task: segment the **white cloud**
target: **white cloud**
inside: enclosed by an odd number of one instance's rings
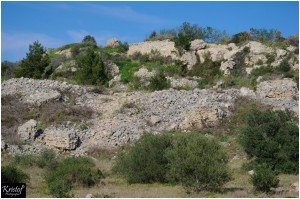
[[[11,61],[15,61],[20,60],[26,56],[26,52],[28,52],[29,45],[38,40],[44,47],[49,48],[55,48],[60,46],[64,44],[61,40],[58,39],[45,34],[33,33],[12,33],[2,32],[1,35],[1,48],[2,54],[1,52],[2,59],[7,59]]]
[[[34,33],[14,33],[10,34],[5,32],[2,32],[2,40],[1,47],[2,51],[11,51],[19,49],[27,48],[28,50],[29,45],[38,40],[44,47],[48,48],[57,47],[63,44],[63,42],[53,37],[44,34]]]

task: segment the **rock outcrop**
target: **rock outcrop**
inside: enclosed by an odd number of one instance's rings
[[[78,147],[80,143],[80,140],[76,133],[73,129],[66,129],[60,128],[50,127],[45,129],[43,139],[44,143],[48,146],[56,148],[63,150],[73,150],[77,148],[75,147]]]
[[[33,141],[35,139],[37,128],[37,121],[36,121],[32,119],[28,121],[22,125],[18,127],[18,132],[17,132],[21,140],[26,141]]]
[[[112,38],[108,40],[107,40],[105,48],[106,47],[113,47],[111,48],[118,47],[120,45],[120,41],[116,38]]]

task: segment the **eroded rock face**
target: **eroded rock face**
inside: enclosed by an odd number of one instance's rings
[[[282,99],[292,99],[298,95],[298,91],[296,81],[295,83],[292,79],[286,78],[287,79],[277,80],[263,81],[257,85],[257,92],[260,96],[265,98]]]
[[[111,48],[118,47],[120,45],[120,41],[116,38],[112,38],[108,40],[107,40],[105,48],[106,47],[113,47]]]
[[[150,41],[137,43],[129,45],[129,50],[127,51],[127,55],[132,55],[138,52],[142,54],[150,54],[152,50],[153,51],[158,51],[162,56],[167,57],[169,56],[175,59],[177,59],[177,54],[178,52],[176,48],[175,47],[175,43],[169,40],[164,40],[162,41]]]
[[[32,104],[40,105],[47,102],[55,100],[60,100],[62,95],[61,96],[61,92],[70,92],[80,96],[80,95],[88,93],[85,88],[78,85],[69,84],[65,82],[61,82],[50,80],[38,80],[26,78],[13,78],[6,81],[1,84],[1,88],[2,96],[10,95],[14,95],[16,94],[21,95],[20,101],[27,103]]]
[[[75,133],[73,129],[65,129],[59,128],[52,127],[45,129],[43,139],[46,145],[52,147],[64,150],[74,150],[78,146],[80,141],[78,136],[76,132]]]
[[[196,51],[201,49],[205,49],[206,48],[206,44],[203,40],[199,39],[195,39],[197,40],[193,40],[191,43],[190,48],[192,51]]]
[[[35,138],[35,134],[37,130],[37,121],[36,121],[32,119],[28,121],[22,125],[18,127],[18,134],[21,140],[26,141],[33,141]]]

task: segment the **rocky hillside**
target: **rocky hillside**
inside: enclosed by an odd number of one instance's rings
[[[142,134],[152,132],[159,133],[167,131],[188,131],[214,127],[231,115],[237,100],[244,99],[256,100],[277,109],[288,109],[298,114],[298,77],[299,55],[295,53],[297,47],[289,46],[284,49],[277,47],[271,47],[255,41],[251,41],[239,46],[233,43],[226,45],[206,43],[202,40],[193,40],[189,51],[180,51],[175,48],[175,44],[171,40],[142,42],[130,45],[128,51],[121,50],[118,39],[108,40],[107,47],[98,49],[109,75],[109,82],[106,88],[91,86],[77,85],[72,76],[78,69],[76,57],[85,53],[86,47],[77,44],[67,45],[58,49],[50,49],[48,52],[54,71],[48,80],[38,80],[26,78],[15,78],[3,81],[1,86],[2,96],[2,150],[7,150],[12,153],[37,153],[44,148],[51,148],[69,151],[73,154],[82,155],[93,148],[111,149],[137,140]],[[157,82],[166,81],[169,86],[160,90],[153,86],[155,77],[161,73],[165,76]],[[13,135],[18,138],[15,143],[12,139]],[[23,143],[22,147],[17,147],[16,143]]]

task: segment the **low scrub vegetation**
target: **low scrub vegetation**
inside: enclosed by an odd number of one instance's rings
[[[202,190],[219,191],[222,185],[230,179],[230,173],[227,164],[228,159],[223,149],[215,140],[206,138],[198,133],[179,134],[165,133],[167,134],[157,135],[150,134],[144,136],[131,147],[128,152],[124,152],[119,155],[114,166],[114,170],[126,178],[129,183],[142,183],[165,182],[176,183],[184,185],[188,190],[192,190],[197,192]]]
[[[254,173],[250,178],[251,182],[257,191],[261,191],[269,193],[271,190],[271,188],[275,188],[278,187],[279,183],[279,180],[277,176],[274,171],[265,164],[260,164],[262,165],[257,166]]]
[[[73,186],[85,186],[89,187],[95,185],[103,176],[102,172],[98,169],[93,168],[94,164],[91,159],[84,157],[68,157],[70,158],[63,159],[59,161],[56,167],[52,169],[47,171],[45,178],[50,193],[55,197],[70,197],[70,192]]]
[[[21,170],[16,167],[17,166],[12,165],[9,165],[5,166],[1,166],[1,183],[24,183],[28,182],[30,178],[28,174],[25,173]]]
[[[264,111],[257,109],[253,109],[243,118],[243,122],[239,130],[240,142],[244,148],[249,157],[254,157],[257,163],[264,163],[271,167],[274,170],[281,173],[298,173],[299,161],[299,150],[298,152],[299,144],[298,140],[299,138],[299,129],[297,125],[297,120],[293,113],[289,111],[283,111],[279,110],[275,111],[269,110]]]

